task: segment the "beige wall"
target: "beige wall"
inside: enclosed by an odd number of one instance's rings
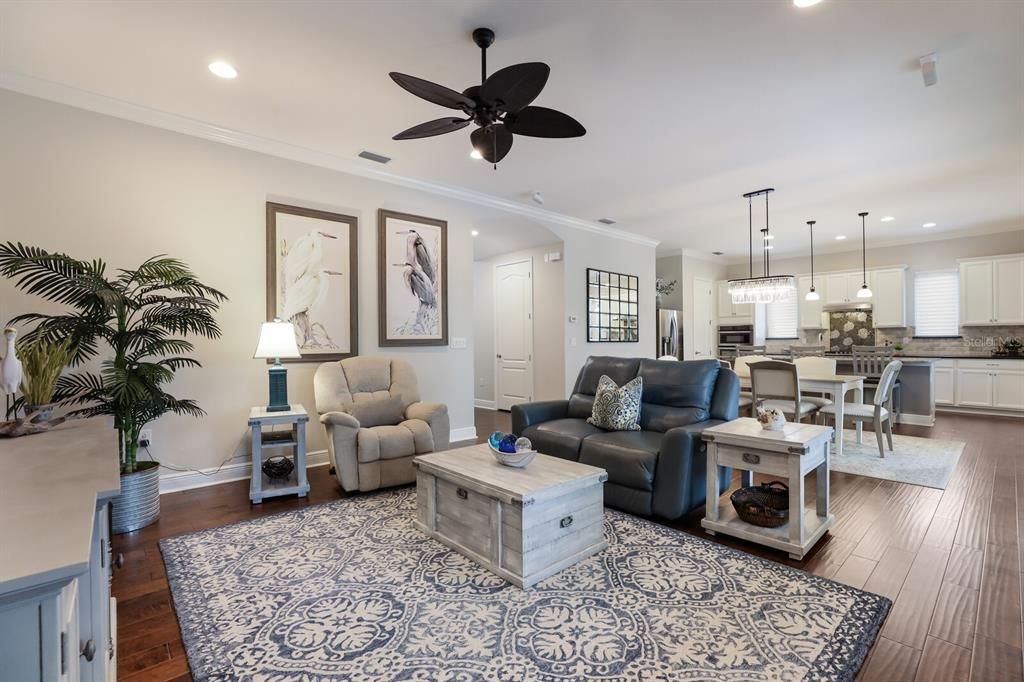
[[[495,317],[493,275],[495,265],[532,258],[534,317],[534,399],[539,401],[564,398],[565,350],[563,319],[565,307],[564,286],[564,261],[544,262],[545,253],[564,250],[562,243],[554,243],[546,246],[504,254],[474,263],[474,320],[475,398],[486,403],[495,402],[495,350],[494,339]]]
[[[672,292],[662,297],[661,306],[667,309],[684,309],[683,288],[683,261],[681,253],[674,255],[658,257],[656,261],[656,278],[664,279],[668,281],[675,281],[676,285]]]
[[[20,241],[84,258],[103,258],[111,268],[134,266],[151,255],[165,253],[180,257],[192,266],[202,280],[226,292],[230,299],[217,316],[225,334],[217,341],[198,340],[196,356],[205,367],[182,370],[171,388],[176,395],[195,398],[209,415],[202,419],[167,416],[154,423],[154,456],[190,468],[215,467],[228,458],[246,456],[248,409],[267,400],[266,364],[251,358],[265,313],[265,201],[272,199],[355,215],[359,220],[359,353],[406,358],[415,365],[424,399],[448,403],[453,431],[473,428],[472,242],[468,232],[489,217],[483,209],[404,188],[258,154],[1,91],[0,150],[0,239]],[[385,208],[448,220],[449,336],[466,338],[467,348],[380,349],[377,345],[376,209]],[[316,364],[288,364],[290,400],[313,410],[312,377]],[[10,282],[0,280],[0,319],[39,308],[39,300],[16,292]],[[324,449],[323,429],[316,423],[310,430],[310,450]]]

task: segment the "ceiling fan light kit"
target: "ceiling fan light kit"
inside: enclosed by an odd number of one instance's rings
[[[796,292],[794,275],[770,275],[770,256],[768,244],[770,240],[768,213],[768,195],[774,191],[773,187],[743,194],[743,197],[748,199],[748,225],[750,248],[749,278],[728,280],[728,289],[733,303],[768,303],[791,298]],[[753,277],[752,198],[763,195],[765,199],[765,226],[762,230],[763,276]]]
[[[481,50],[481,83],[467,88],[461,93],[430,81],[397,72],[388,74],[396,84],[416,96],[449,109],[460,110],[465,118],[452,116],[437,119],[416,125],[394,136],[394,140],[416,139],[444,134],[462,129],[472,123],[478,127],[470,136],[472,147],[482,158],[495,165],[504,158],[512,147],[514,135],[548,138],[580,137],[586,133],[585,128],[571,116],[549,108],[530,105],[544,88],[550,73],[548,65],[541,62],[530,62],[505,67],[487,76],[486,52],[495,40],[495,33],[489,28],[477,28],[472,34],[473,40]]]

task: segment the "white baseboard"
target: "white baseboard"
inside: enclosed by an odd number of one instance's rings
[[[462,428],[452,429],[450,433],[450,443],[454,443],[458,442],[471,440],[476,441],[477,435],[475,427],[464,427]]]
[[[250,478],[251,461],[240,461],[227,464],[219,469],[213,467],[197,471],[171,471],[161,474],[160,483],[160,494],[180,491],[203,487]],[[326,450],[307,453],[307,468],[324,466],[329,464],[329,458]]]
[[[1024,412],[1016,410],[1004,410],[954,406],[942,406],[937,408],[938,411],[966,415],[991,416],[1001,416],[1019,418],[1024,418]]]
[[[491,410],[496,410],[496,401],[479,399],[474,399],[474,406],[477,408]]]
[[[898,415],[897,423],[926,426],[930,427],[935,425],[935,416],[902,413]]]

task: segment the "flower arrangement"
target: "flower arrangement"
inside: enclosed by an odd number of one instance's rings
[[[785,414],[780,409],[772,407],[766,408],[758,406],[756,411],[758,420],[764,430],[775,431],[782,431],[786,422]]]
[[[664,278],[656,278],[656,292],[658,296],[667,295],[673,292],[677,284],[677,280],[672,280],[670,281]]]

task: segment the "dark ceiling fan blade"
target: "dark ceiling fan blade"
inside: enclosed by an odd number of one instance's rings
[[[453,109],[474,109],[476,105],[472,99],[458,92],[441,85],[412,76],[396,72],[390,72],[390,76],[400,87],[421,98],[436,104]]]
[[[479,128],[472,133],[471,140],[473,147],[490,163],[497,163],[502,160],[511,148],[513,141],[513,134],[501,123]]]
[[[480,94],[483,100],[497,104],[501,110],[511,113],[518,112],[532,102],[544,88],[550,73],[549,65],[541,62],[532,62],[513,65],[497,71],[487,78],[481,87]]]
[[[504,121],[507,128],[514,134],[545,138],[564,138],[584,136],[587,130],[580,123],[570,116],[559,111],[544,107],[534,106],[528,106],[517,113],[507,115]]]
[[[472,119],[442,118],[422,123],[412,127],[393,136],[392,140],[402,140],[415,139],[439,135],[455,131],[465,127],[470,123]]]

